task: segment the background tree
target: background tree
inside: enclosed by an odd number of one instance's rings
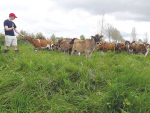
[[[0,34],[0,45],[4,45],[5,43],[5,34],[1,33]]]
[[[109,44],[111,42],[112,32],[114,28],[113,27],[111,24],[107,23],[105,27],[104,32],[108,38],[109,40]]]
[[[55,35],[53,33],[50,38],[51,41],[52,39],[53,43],[57,42],[57,39]]]
[[[85,36],[83,35],[81,35],[80,38],[81,40],[85,40]]]
[[[142,43],[144,42],[140,39],[138,39],[138,43]]]
[[[134,26],[132,29],[131,36],[131,40],[137,42],[137,37],[136,28]]]
[[[28,40],[25,39],[21,36],[17,34],[17,36],[16,36],[18,44],[29,44]],[[31,34],[26,31],[22,30],[21,29],[20,33],[26,36],[33,36]]]
[[[120,31],[115,28],[114,27],[111,31],[111,35],[113,40],[114,40],[114,42],[118,43],[125,42],[125,41],[122,36],[120,32]]]
[[[40,31],[39,33],[38,33],[35,35],[36,39],[40,39],[42,37],[46,38],[45,37]]]
[[[148,42],[149,36],[147,32],[144,34],[144,43],[148,44]]]
[[[103,14],[100,15],[100,19],[98,20],[97,25],[98,29],[97,27],[98,30],[98,34],[103,35],[104,35],[105,23],[104,15],[105,16],[104,11],[103,10]]]

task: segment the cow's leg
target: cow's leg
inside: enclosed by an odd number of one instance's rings
[[[91,58],[92,54],[92,52],[89,52],[89,58]]]
[[[78,55],[78,51],[76,51],[75,54]]]
[[[80,52],[78,52],[78,56],[80,56]]]
[[[145,55],[145,57],[148,55],[149,51],[149,49],[148,49]]]
[[[88,58],[89,53],[86,49],[85,54],[86,52],[86,58]]]
[[[35,48],[35,53],[37,53],[37,49],[39,48]]]
[[[73,55],[75,50],[73,48],[71,54],[72,55]]]
[[[68,52],[68,56],[69,54],[69,49],[67,50]]]
[[[47,43],[47,50],[51,51],[49,50],[51,50],[51,45],[48,45]]]
[[[38,48],[40,52],[41,48],[41,47]]]

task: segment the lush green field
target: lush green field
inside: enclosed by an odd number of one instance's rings
[[[0,57],[0,113],[56,113],[77,113],[75,112],[84,113],[91,113],[89,112],[98,113],[124,113],[128,112],[133,113],[150,113],[150,54],[146,58],[143,56],[133,55],[129,55],[125,52],[120,54],[108,52],[106,53],[101,52],[97,52],[93,53],[91,59],[86,59],[84,53],[80,56],[70,56],[66,54],[62,53],[58,53],[54,51],[42,51],[35,55],[34,49],[32,45],[19,45],[19,55],[13,51],[13,47],[11,47],[9,53],[5,56],[3,52],[4,46],[2,46]]]

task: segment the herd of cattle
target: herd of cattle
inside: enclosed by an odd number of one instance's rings
[[[146,57],[150,50],[150,46],[149,44],[137,43],[136,45],[135,41],[131,42],[127,41],[124,42],[126,43],[110,43],[102,42],[102,40],[103,36],[95,35],[96,36],[91,36],[92,39],[81,40],[76,38],[70,39],[71,38],[67,38],[67,40],[59,39],[58,42],[54,43],[50,40],[47,40],[43,37],[42,37],[39,39],[35,39],[29,36],[25,36],[25,37],[35,48],[35,52],[37,52],[37,50],[46,49],[55,51],[53,50],[57,49],[55,50],[58,51],[62,50],[64,53],[67,52],[72,51],[71,54],[72,55],[73,55],[75,51],[75,53],[80,56],[80,53],[86,53],[86,58],[91,57],[93,51],[97,50],[100,51],[107,52],[109,50],[119,52],[125,51],[129,53],[138,54],[145,54],[145,58]]]

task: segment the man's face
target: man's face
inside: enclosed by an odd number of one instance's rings
[[[15,17],[13,16],[10,17],[11,20],[15,20]]]

